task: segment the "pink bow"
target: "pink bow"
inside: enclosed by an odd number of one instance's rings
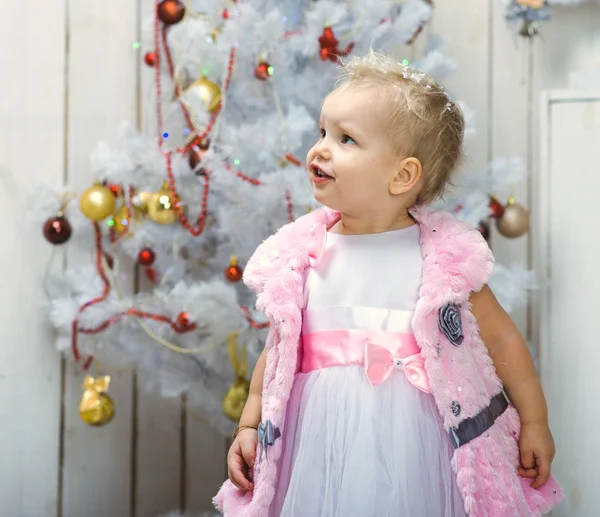
[[[375,386],[385,381],[391,374],[394,369],[403,371],[409,382],[417,388],[426,393],[431,393],[427,376],[424,366],[424,361],[419,353],[402,358],[394,356],[387,348],[367,342],[366,341],[364,358],[366,375],[371,386]]]
[[[308,249],[309,263],[311,267],[316,267],[320,262],[326,245],[327,229],[324,224],[317,224],[312,228],[308,243]]]

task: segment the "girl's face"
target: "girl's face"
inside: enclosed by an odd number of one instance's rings
[[[522,6],[527,7],[534,9],[541,9],[543,6],[544,8],[545,0],[517,0],[517,3]]]
[[[390,190],[390,183],[397,174],[402,159],[398,154],[389,134],[389,100],[375,86],[365,85],[335,91],[327,97],[323,105],[319,122],[320,138],[307,154],[308,171],[315,199],[325,206],[356,217],[367,217],[385,209],[394,200]]]

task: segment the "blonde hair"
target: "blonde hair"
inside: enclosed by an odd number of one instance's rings
[[[458,166],[463,156],[464,117],[459,106],[451,101],[443,86],[432,78],[412,68],[397,62],[388,56],[371,51],[367,56],[354,58],[340,65],[336,90],[361,85],[372,85],[384,87],[394,108],[390,112],[390,120],[394,142],[398,145],[398,152],[404,156],[417,158],[422,163],[424,180],[416,203],[425,204],[440,198],[451,183],[451,176]]]

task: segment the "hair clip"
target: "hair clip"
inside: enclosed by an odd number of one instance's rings
[[[426,74],[413,71],[413,69],[403,63],[399,62],[398,64],[402,69],[402,77],[405,79],[409,79],[417,84],[421,85],[424,80],[426,82],[423,85],[426,90],[432,90],[432,85],[427,82],[427,76]],[[452,102],[449,94],[445,91],[441,93],[443,93],[448,101],[445,108],[449,111],[452,111]]]

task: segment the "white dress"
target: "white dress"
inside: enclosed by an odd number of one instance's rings
[[[270,517],[465,517],[463,505],[450,464],[453,450],[432,396],[416,388],[399,369],[393,372],[382,382],[373,387],[367,378],[364,364],[347,364],[342,366],[322,367],[296,375],[288,405],[282,439],[283,447],[275,496],[270,511]],[[356,235],[329,234],[321,261],[306,276],[303,336],[312,331],[373,331],[379,334],[399,332],[412,333],[410,325],[421,282],[422,264],[418,225],[404,229],[378,234]]]

